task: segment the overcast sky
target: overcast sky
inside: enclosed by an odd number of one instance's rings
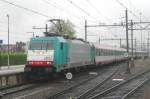
[[[150,1],[150,0],[0,0],[0,39],[4,40],[4,43],[8,42],[7,41],[7,19],[6,15],[9,14],[10,18],[10,41],[11,43],[15,43],[17,41],[24,41],[24,42],[28,41],[31,36],[32,38],[32,34],[26,32],[35,32],[35,35],[41,35],[42,37],[44,30],[37,30],[33,29],[32,30],[33,26],[40,27],[44,27],[48,20],[53,18],[68,19],[75,25],[75,30],[77,31],[76,36],[80,38],[84,38],[84,22],[86,18],[88,25],[94,25],[102,23],[110,24],[123,22],[126,20],[124,19],[125,13],[125,7],[127,7],[132,13],[133,14],[129,13],[129,20],[132,19],[135,21],[139,21],[140,16],[140,12],[142,13],[141,17],[142,21],[148,21],[150,17],[149,9]],[[102,38],[125,38],[125,27],[117,28],[104,28],[100,27],[102,28],[88,28],[88,40],[90,41],[97,42],[99,37]],[[13,5],[12,5],[8,3],[12,3],[21,7],[28,8],[28,10],[31,10],[44,15],[44,16],[28,11],[22,8],[19,8]],[[134,38],[137,38],[140,42],[141,34],[140,36],[140,31],[135,31],[134,34]],[[142,35],[143,42],[146,42],[147,36],[147,32],[149,31],[143,31],[143,37]],[[7,3],[5,2],[8,1]],[[117,43],[119,42],[114,42]]]

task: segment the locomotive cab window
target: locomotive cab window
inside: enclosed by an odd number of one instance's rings
[[[31,41],[29,47],[30,50],[51,50],[52,49],[52,45],[50,41],[40,40],[38,41]]]

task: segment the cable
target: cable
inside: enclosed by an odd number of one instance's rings
[[[62,6],[57,4],[56,2],[53,2],[52,0],[51,2],[48,1],[47,0],[42,0],[45,3],[50,5],[62,11],[66,12],[67,14],[71,12],[69,10],[62,10],[66,8],[62,7]],[[76,17],[81,18],[82,17],[76,16]],[[75,17],[74,15],[71,13],[71,15],[73,15]],[[53,3],[51,3],[52,1]],[[57,7],[56,5],[58,5]],[[54,4],[53,3],[54,3]]]
[[[101,16],[105,18],[107,20],[109,20],[109,18],[108,18],[101,13],[89,0],[86,0],[89,5]]]
[[[87,2],[92,8],[96,10],[99,15],[104,17],[106,20],[106,21],[109,20],[110,20],[110,19],[104,16],[92,3],[88,0],[86,0]],[[110,31],[111,34],[114,35],[111,30],[107,27],[106,27],[108,31]]]
[[[124,4],[120,2],[119,0],[116,0],[123,7],[125,8],[128,9],[129,12],[136,17],[136,18],[139,19],[141,23],[141,12],[140,12],[140,17],[139,17],[125,6]],[[143,26],[139,24],[137,25],[140,26],[140,28],[143,28]],[[141,42],[142,42],[142,32],[141,32]],[[132,4],[133,7],[133,4],[128,0],[130,2],[130,4]],[[141,30],[141,31],[143,31]]]
[[[25,10],[36,14],[42,16],[49,18],[53,18],[47,15],[33,10],[19,5],[8,1],[6,0],[0,0],[1,1],[3,2],[14,6]]]
[[[6,0],[0,0],[0,1],[14,6],[25,10],[31,12],[35,14],[49,18],[53,18],[47,15],[34,10],[27,8],[17,4],[10,2]]]
[[[131,4],[130,5],[134,7],[134,9],[136,9],[138,13],[142,13],[141,12],[130,0],[127,1]],[[144,16],[147,21],[148,19]]]
[[[74,3],[70,0],[67,0],[67,1],[77,8],[79,9],[83,12],[89,16],[90,16],[90,14],[80,7]]]
[[[74,13],[73,13],[59,4],[55,3],[57,2],[52,1],[50,2],[46,0],[42,0],[43,2],[52,6],[60,10],[65,12],[66,14],[70,13],[70,15],[71,15],[77,19],[79,20],[80,19],[84,19],[84,20],[86,19],[82,17],[77,15]],[[96,23],[95,22],[91,20],[87,20],[92,22]]]
[[[91,17],[91,18],[96,20],[97,21],[95,22],[100,21],[98,20],[93,16],[89,13],[80,7],[70,0],[67,0],[68,2],[78,9],[84,13],[88,16]]]
[[[142,19],[130,10],[122,3],[118,0],[115,1],[120,4],[120,5],[126,9],[135,17],[139,20],[140,20]],[[138,24],[139,27],[142,28],[144,28],[142,26]]]
[[[115,1],[118,3],[123,7],[129,11],[132,15],[138,19],[140,19],[139,16],[138,16],[130,10],[122,3],[118,0]]]

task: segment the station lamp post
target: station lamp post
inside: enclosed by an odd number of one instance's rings
[[[0,70],[2,65],[2,61],[1,50],[2,52],[1,47],[1,43],[0,46]]]
[[[8,58],[7,63],[9,69],[10,62],[9,55],[9,14],[5,15],[7,16],[8,22],[8,43],[7,54]]]

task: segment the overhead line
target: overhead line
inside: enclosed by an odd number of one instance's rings
[[[90,6],[95,9],[100,16],[102,16],[107,20],[111,20],[105,16],[93,5],[90,1],[91,0],[86,0],[87,2],[87,4],[88,2]],[[113,30],[110,30],[107,26],[107,30],[111,32],[112,35],[114,35],[112,31]]]
[[[50,1],[50,2],[46,0],[41,0],[44,2],[47,4],[48,4],[55,7],[55,8],[59,9],[63,11],[66,11],[68,13],[69,12],[70,14],[70,11],[68,10],[64,10],[62,9],[66,9],[60,5],[59,6],[56,2]],[[72,15],[75,17],[81,18],[82,17],[78,16]],[[56,4],[49,3],[52,2]],[[57,7],[57,5],[58,5],[58,6]],[[61,8],[60,9],[60,7],[61,7]]]
[[[89,16],[90,16],[90,14],[80,7],[70,0],[67,0],[67,1],[77,8],[81,10],[83,12]]]
[[[130,4],[131,5],[135,8],[133,9],[136,9],[138,13],[141,13],[141,11],[129,0],[128,1]],[[147,21],[148,19],[144,16]]]
[[[20,8],[33,13],[38,15],[43,16],[49,18],[53,18],[47,15],[34,10],[27,8],[17,4],[10,2],[6,0],[0,0],[1,1],[10,5],[12,5],[16,7]]]
[[[82,16],[75,15],[75,14],[70,11],[59,4],[55,3],[57,2],[51,1],[50,2],[47,0],[42,0],[43,2],[52,6],[53,6],[58,9],[67,13],[67,14],[70,13],[70,15],[71,15],[79,20],[80,18],[81,20],[81,18],[85,20]],[[87,20],[92,22],[96,23],[95,22],[91,20]],[[52,2],[54,3],[51,3]]]
[[[118,3],[123,7],[128,10],[129,14],[130,13],[139,20],[141,20],[141,18],[139,17],[134,13],[130,10],[122,3],[118,0],[115,1]],[[140,25],[137,26],[141,26],[139,27],[144,28]]]
[[[115,1],[117,2],[123,7],[129,11],[129,13],[130,13],[138,19],[140,19],[139,16],[138,16],[126,7],[123,3],[118,0]]]
[[[108,20],[110,19],[108,18],[101,13],[89,0],[86,0],[89,5],[94,9],[95,9],[96,12],[101,16]]]
[[[33,13],[44,17],[51,18],[53,18],[47,15],[34,10],[27,8],[17,4],[10,2],[6,0],[0,0],[1,1],[10,5],[14,6],[18,8],[20,8]]]
[[[76,4],[70,0],[66,0],[75,7],[82,11],[84,13],[88,16],[91,17],[91,18],[97,20],[95,21],[99,21],[89,13],[80,7]]]

